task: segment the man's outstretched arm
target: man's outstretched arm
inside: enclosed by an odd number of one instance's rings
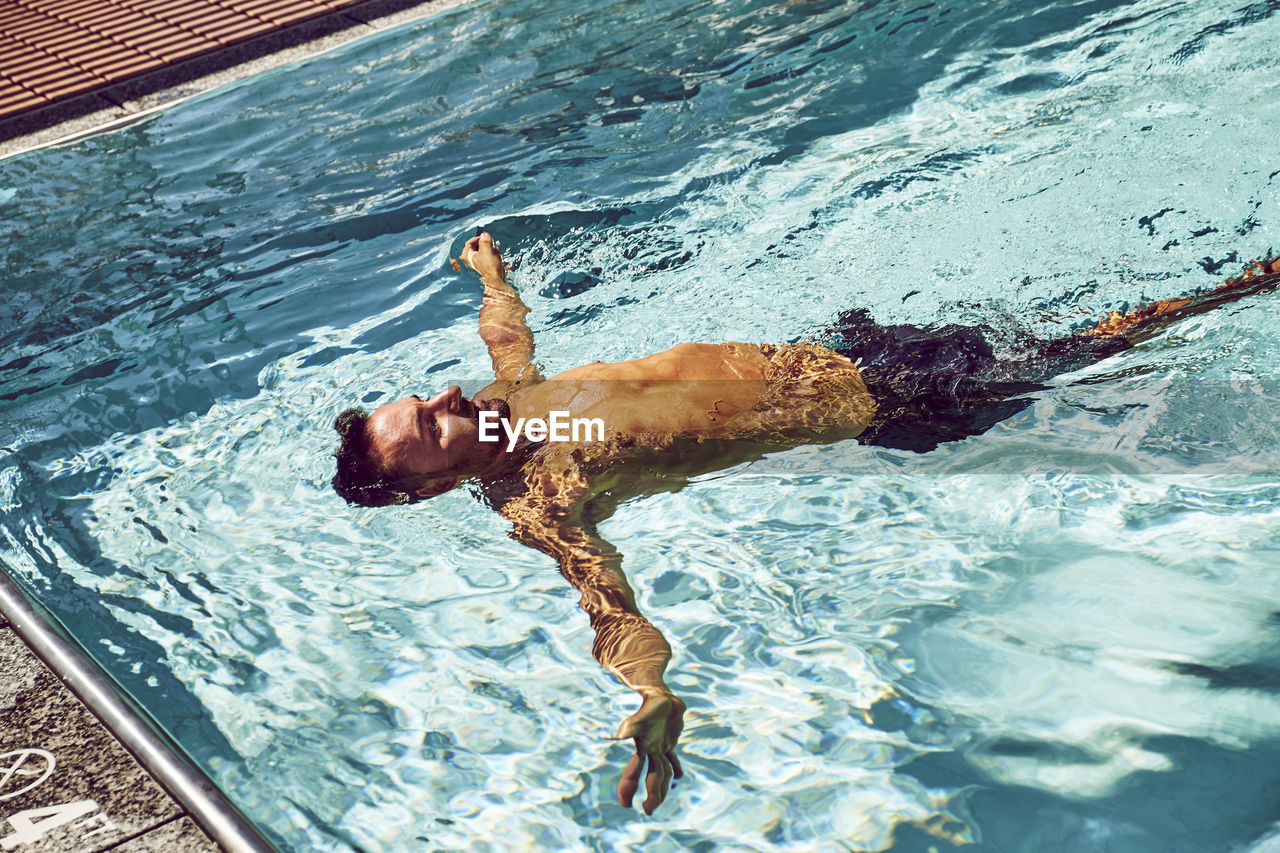
[[[663,677],[672,650],[662,634],[638,612],[631,587],[621,569],[621,555],[582,517],[584,484],[569,461],[564,469],[533,473],[528,492],[505,503],[500,512],[514,523],[511,537],[556,559],[563,576],[581,593],[580,606],[588,615],[595,634],[592,651],[597,661],[642,698],[641,708],[621,723],[615,738],[634,740],[635,752],[623,772],[618,788],[619,802],[630,807],[644,775],[646,794],[643,809],[650,814],[665,799],[672,780],[683,774],[674,750],[682,729],[685,704],[669,690]]]
[[[461,254],[461,261],[480,275],[484,288],[482,305],[479,315],[479,331],[488,348],[496,379],[509,382],[521,381],[528,382],[541,380],[537,368],[531,364],[534,351],[534,339],[525,319],[529,310],[515,291],[506,281],[506,268],[490,234],[484,232],[467,242]]]

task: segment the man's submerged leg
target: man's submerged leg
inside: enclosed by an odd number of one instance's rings
[[[1032,401],[1019,395],[1043,389],[1045,380],[1093,364],[1149,338],[1179,319],[1213,310],[1247,296],[1268,291],[1280,285],[1280,259],[1250,263],[1243,274],[1200,296],[1161,300],[1127,314],[1115,312],[1085,333],[1047,340],[1032,338],[1023,342],[1014,352],[999,355],[987,339],[990,328],[949,326],[934,330],[909,325],[879,326],[865,310],[845,311],[825,334],[839,353],[859,362],[865,383],[880,407],[875,418],[858,440],[865,444],[925,452],[947,442],[981,434],[1025,408]]]
[[[1208,312],[1248,296],[1273,290],[1280,284],[1280,255],[1267,261],[1250,261],[1241,276],[1227,280],[1213,289],[1198,296],[1160,300],[1137,310],[1124,314],[1113,312],[1092,329],[1083,333],[1082,337],[1109,337],[1122,336],[1135,343],[1155,335],[1162,329],[1183,318]]]

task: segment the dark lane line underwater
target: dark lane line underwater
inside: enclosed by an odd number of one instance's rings
[[[476,328],[482,293],[473,273],[448,266],[478,226],[498,237],[548,375],[585,363],[636,358],[687,341],[790,342],[816,335],[854,308],[884,327],[987,326],[995,351],[1084,331],[1106,312],[1208,289],[1280,249],[1276,154],[1278,4],[1237,2],[668,2],[477,2],[209,94],[120,131],[0,161],[4,275],[0,282],[0,567],[29,589],[284,850],[644,849],[1263,849],[1274,842],[1277,632],[1277,304],[1267,293],[1175,321],[1154,337],[1032,390],[985,432],[923,452],[850,441],[773,453],[622,504],[600,531],[620,551],[639,606],[673,645],[668,683],[689,704],[679,755],[686,774],[651,818],[617,805],[614,788],[631,746],[607,741],[635,700],[591,659],[592,628],[552,561],[507,538],[510,526],[464,488],[416,506],[355,510],[332,493],[335,414],[457,385],[474,396],[491,370]]]

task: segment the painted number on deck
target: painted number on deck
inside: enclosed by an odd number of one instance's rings
[[[21,811],[8,817],[8,822],[15,829],[13,833],[0,839],[0,847],[6,850],[10,850],[19,845],[39,840],[44,833],[97,810],[98,806],[94,800],[83,800],[74,802]]]
[[[92,799],[78,801],[22,810],[0,820],[0,828],[6,820],[13,832],[0,838],[0,849],[7,851],[39,840],[48,832],[69,823],[79,820],[74,828],[79,829],[82,840],[117,827]],[[29,748],[0,753],[0,801],[10,799],[30,791],[50,777],[57,764],[55,755],[43,749]]]

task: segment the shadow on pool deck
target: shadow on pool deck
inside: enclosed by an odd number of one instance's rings
[[[121,4],[98,0],[66,12],[41,12],[34,3],[15,3],[0,12],[0,158],[126,125],[184,99],[369,35],[462,4],[468,0],[281,0],[252,4],[253,12],[240,8],[242,0],[199,0],[208,14],[183,3],[160,4],[153,12],[124,9]]]

